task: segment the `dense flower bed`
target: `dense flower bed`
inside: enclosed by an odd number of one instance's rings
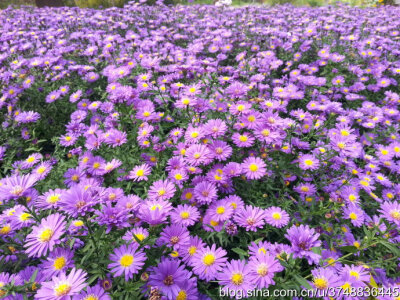
[[[355,296],[351,287],[367,292],[369,288],[395,288],[399,281],[400,159],[399,95],[400,65],[400,8],[361,9],[345,7],[297,8],[291,6],[224,8],[208,6],[172,7],[131,5],[121,9],[94,10],[73,8],[4,10],[0,12],[0,88],[1,92],[0,175],[0,299],[138,299],[219,299],[220,289],[237,291],[237,296],[251,289],[343,289],[334,299],[362,299],[361,293]],[[396,298],[385,290],[377,299]]]

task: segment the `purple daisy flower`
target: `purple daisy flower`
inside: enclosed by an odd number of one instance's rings
[[[41,288],[37,292],[34,299],[49,300],[59,300],[70,299],[70,297],[78,294],[87,285],[85,282],[87,274],[80,269],[76,270],[74,267],[69,274],[61,273],[58,277],[54,276],[51,281],[47,282],[43,282]]]
[[[113,262],[107,266],[115,276],[121,276],[123,273],[126,281],[133,278],[133,275],[139,272],[143,266],[146,260],[146,255],[142,250],[138,250],[139,246],[136,242],[136,244],[123,245],[115,249],[114,248],[114,253],[110,255],[110,260]]]
[[[216,248],[215,243],[210,247],[208,246],[204,248],[198,250],[194,255],[192,259],[193,271],[201,279],[208,281],[212,280],[216,278],[218,272],[222,270],[227,261],[226,254],[227,254],[225,250],[221,248]]]
[[[234,220],[239,226],[246,228],[246,231],[257,231],[257,228],[262,228],[264,225],[265,213],[262,209],[248,205],[244,207],[235,211]]]
[[[365,213],[362,209],[355,205],[349,204],[351,205],[349,205],[343,209],[344,218],[346,219],[350,219],[352,224],[357,227],[361,227],[364,223],[365,219]]]
[[[107,292],[100,286],[102,285],[97,285],[92,287],[88,286],[85,291],[82,292],[78,295],[73,297],[73,300],[111,300],[111,298]]]
[[[294,225],[287,230],[287,234],[284,236],[290,241],[292,245],[293,257],[296,258],[306,258],[310,264],[314,263],[318,263],[320,256],[312,251],[312,248],[321,246],[321,241],[318,240],[320,234],[315,232],[315,230],[306,225],[302,224],[298,227]]]
[[[284,269],[276,258],[272,255],[268,253],[259,253],[250,258],[248,266],[249,272],[249,280],[254,283],[257,288],[267,288],[271,285],[274,285],[275,283],[273,279],[275,273],[281,272]]]
[[[266,173],[266,168],[265,170],[266,165],[262,159],[257,157],[247,157],[242,164],[242,171],[245,176],[249,179],[251,180],[258,179],[262,178]]]
[[[126,232],[124,236],[121,238],[124,240],[131,243],[138,243],[137,239],[138,240],[141,242],[147,238],[149,234],[147,229],[140,227],[136,227],[130,231]],[[149,247],[148,245],[145,247]]]
[[[160,235],[160,237],[157,242],[157,245],[161,246],[162,245],[166,245],[173,248],[175,251],[179,251],[182,247],[186,247],[189,243],[190,239],[189,231],[181,225],[175,224],[174,224],[164,228]]]
[[[205,181],[203,181],[195,185],[194,191],[194,195],[198,203],[203,204],[208,204],[217,199],[218,198],[216,185],[212,183]]]
[[[18,199],[19,197],[23,197],[28,190],[33,186],[34,186],[37,181],[37,177],[33,175],[15,175],[13,176],[4,178],[2,181],[2,185],[0,185],[0,200]]]
[[[396,202],[384,202],[381,206],[379,210],[380,214],[381,212],[382,217],[398,226],[400,226],[400,204]]]
[[[179,224],[183,226],[188,227],[193,225],[199,220],[200,216],[198,209],[194,206],[186,204],[182,204],[184,205],[179,205],[171,211],[170,215],[171,221],[171,223],[175,224]]]
[[[144,180],[147,181],[148,179],[148,177],[147,176],[151,174],[151,167],[147,164],[142,164],[142,165],[134,167],[132,171],[130,171],[128,178],[133,180],[136,181],[140,181]]]
[[[75,218],[82,215],[83,216],[88,212],[93,210],[93,206],[95,203],[90,192],[90,189],[85,189],[85,186],[77,185],[72,187],[61,195],[61,199],[59,202],[59,207],[64,211],[70,215]]]
[[[176,191],[175,185],[173,183],[168,180],[158,180],[151,185],[148,192],[148,196],[149,200],[166,200],[171,199],[174,195]]]
[[[319,161],[313,155],[307,154],[306,155],[302,155],[299,160],[299,165],[302,170],[315,170],[319,168]]]
[[[171,211],[172,207],[171,203],[165,200],[164,201],[156,200],[148,200],[144,202],[143,202],[139,210],[139,212],[138,216],[145,222],[151,225],[155,225],[160,224],[165,222],[170,211]]]
[[[176,299],[176,298],[181,290],[180,286],[191,277],[192,273],[184,269],[184,266],[180,265],[178,261],[170,259],[162,259],[160,263],[155,267],[151,268],[151,269],[148,281],[148,285],[155,287],[161,290],[164,295],[169,299]]]
[[[31,233],[27,235],[25,243],[26,250],[25,251],[29,257],[39,257],[43,255],[46,255],[49,250],[52,251],[55,245],[60,243],[60,238],[65,232],[65,225],[66,227],[65,217],[57,213],[58,214],[53,214],[44,219],[42,219],[40,225],[34,226]]]
[[[313,277],[312,284],[317,290],[317,293],[320,293],[319,296],[323,296],[323,291],[327,291],[329,287],[330,288],[334,288],[339,286],[341,282],[339,276],[335,273],[333,268],[319,268],[311,271]]]
[[[217,276],[220,285],[224,286],[223,288],[226,292],[231,291],[239,292],[239,294],[247,295],[247,291],[254,289],[254,284],[251,280],[250,272],[250,268],[247,266],[245,261],[239,260],[233,260],[226,263],[225,267],[222,270]]]
[[[51,279],[53,276],[57,276],[66,271],[74,265],[74,261],[73,260],[74,254],[71,250],[62,248],[56,248],[47,256],[46,261],[41,264],[42,271],[44,275],[45,275],[47,279]]]
[[[289,221],[289,216],[287,212],[278,207],[271,207],[265,210],[266,221],[265,219],[266,223],[275,227],[279,228],[283,227],[287,225]]]

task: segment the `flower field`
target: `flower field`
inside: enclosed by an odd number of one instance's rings
[[[174,299],[179,300],[222,299],[221,293],[237,298],[266,299],[248,293],[257,289],[270,292],[286,289],[298,290],[298,297],[273,297],[269,299],[315,299],[299,292],[312,290],[319,299],[400,299],[399,235],[400,217],[400,7],[352,8],[343,5],[314,8],[288,6],[227,8],[211,6],[150,6],[131,3],[124,7],[101,10],[72,8],[8,8],[0,13],[0,299]]]

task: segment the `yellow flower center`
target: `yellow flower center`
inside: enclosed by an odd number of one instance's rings
[[[46,168],[42,166],[38,168],[37,171],[38,174],[43,174],[46,170]]]
[[[176,298],[176,300],[186,300],[187,298],[187,293],[183,290],[181,290],[178,294]]]
[[[127,267],[131,266],[134,261],[134,257],[133,256],[129,254],[126,254],[121,257],[120,262],[121,266],[126,267]]]
[[[198,135],[198,132],[192,132],[191,135],[192,138],[194,138],[198,137],[199,133]]]
[[[266,254],[266,249],[264,247],[260,247],[262,248],[259,248],[258,253],[261,253]]]
[[[326,279],[324,278],[317,278],[313,281],[316,288],[323,290],[321,289],[326,289],[328,287],[328,283]]]
[[[250,164],[249,169],[250,171],[255,172],[258,170],[258,166],[255,164]]]
[[[22,215],[21,213],[20,219],[21,221],[25,221],[31,218],[31,215],[27,213],[23,213]]]
[[[282,216],[279,212],[275,212],[272,214],[272,218],[276,220],[280,220],[282,217]]]
[[[239,138],[240,141],[242,142],[246,142],[248,139],[248,137],[244,135],[240,135]]]
[[[225,211],[225,207],[221,206],[219,206],[216,211],[218,215],[219,214],[223,214]]]
[[[400,220],[400,212],[397,210],[391,210],[390,212],[390,216],[395,219],[398,220]]]
[[[337,142],[337,147],[341,149],[344,149],[346,147],[345,143],[341,142],[339,142],[338,144]]]
[[[270,131],[271,130],[266,129],[262,130],[261,134],[265,137],[268,137],[270,135]]]
[[[139,234],[141,233],[137,234],[134,234],[134,235],[138,240],[142,241],[147,237],[143,234]],[[132,239],[135,241],[136,241],[134,238]]]
[[[98,169],[100,167],[100,163],[97,162],[93,164],[93,168],[96,169]]]
[[[92,294],[87,296],[82,300],[98,300],[100,299],[96,296]]]
[[[52,229],[48,228],[46,229],[44,229],[39,235],[39,240],[42,242],[48,242],[50,240],[54,233]]]
[[[210,266],[214,264],[215,260],[215,256],[212,254],[208,254],[203,257],[203,262],[206,266]]]
[[[31,156],[27,158],[26,161],[26,162],[31,163],[35,161],[35,157]]]
[[[56,270],[60,270],[65,267],[66,263],[66,259],[62,256],[59,257],[54,260],[54,264],[53,265]]]
[[[79,227],[83,226],[84,224],[85,223],[81,220],[78,220],[74,222],[74,226]]]
[[[349,195],[348,199],[353,202],[354,201],[356,200],[356,196],[352,194],[350,195]]]
[[[196,246],[193,246],[189,247],[189,248],[188,252],[190,256],[192,256],[196,253],[197,249],[197,247]]]
[[[166,191],[163,189],[162,189],[158,191],[158,195],[161,196],[165,195]]]
[[[231,280],[233,284],[237,285],[241,285],[243,282],[243,275],[240,273],[236,273],[232,275]]]
[[[216,221],[212,220],[210,221],[210,225],[214,227],[219,225],[220,224]]]
[[[351,220],[357,220],[357,216],[356,213],[352,212],[352,214],[351,212],[349,216]]]
[[[6,225],[0,229],[0,235],[4,235],[8,234],[11,230],[12,229],[11,226],[7,225]]]
[[[308,166],[312,166],[313,165],[313,161],[311,159],[307,159],[303,162]]]
[[[300,189],[302,190],[300,191],[307,192],[309,191],[309,188],[306,186],[302,186]]]
[[[241,112],[242,111],[246,108],[245,107],[244,105],[238,105],[237,108],[237,110]]]
[[[357,271],[351,270],[350,272],[350,276],[352,276],[358,279],[360,276],[360,275]]]
[[[176,175],[174,176],[176,180],[182,180],[183,178],[183,176],[181,174],[177,173],[178,174],[174,174]]]
[[[349,291],[351,287],[351,285],[347,282],[341,286],[344,291]]]
[[[180,213],[181,218],[184,219],[188,219],[190,215],[189,212],[185,211],[184,211]]]
[[[157,209],[161,210],[162,208],[160,204],[156,204],[150,207],[152,208],[149,208],[153,211],[155,211]]]
[[[61,283],[63,284],[59,284],[55,289],[55,292],[56,296],[64,296],[68,294],[71,289],[71,286],[67,283]]]
[[[264,276],[268,274],[268,268],[266,264],[261,264],[257,269],[257,274],[261,275],[259,276]]]
[[[60,200],[59,196],[61,195],[57,194],[55,195],[51,195],[48,197],[47,198],[47,202],[53,204],[59,201]]]
[[[144,170],[141,169],[136,172],[136,176],[140,177],[144,175]]]

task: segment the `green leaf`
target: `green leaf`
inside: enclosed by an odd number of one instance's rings
[[[400,257],[400,249],[392,244],[388,242],[384,241],[380,241],[380,245],[381,244],[390,250],[395,256]]]
[[[33,283],[35,280],[37,276],[38,270],[37,268],[32,275],[29,281],[29,282]]]
[[[239,248],[233,248],[232,251],[233,251],[241,256],[248,256],[248,253],[245,251]]]
[[[313,247],[312,250],[313,252],[319,255],[323,255],[320,253],[322,253],[321,251],[321,247]]]
[[[312,287],[306,279],[298,275],[294,275],[294,279],[302,286],[308,289],[312,289]]]
[[[342,246],[344,247],[339,247],[339,251],[340,250],[344,252],[350,253],[354,253],[358,252],[358,248],[357,248],[354,246]]]

